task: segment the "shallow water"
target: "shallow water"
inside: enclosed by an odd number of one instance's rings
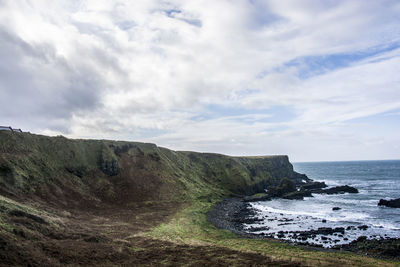
[[[319,181],[324,181],[329,186],[347,185],[354,186],[359,190],[359,194],[344,194],[336,195],[314,194],[314,197],[296,200],[275,199],[271,201],[259,202],[251,204],[257,211],[258,217],[263,218],[262,222],[246,226],[251,227],[267,226],[268,230],[258,231],[254,233],[262,233],[271,234],[277,237],[277,231],[302,231],[315,230],[321,227],[341,227],[348,228],[344,234],[338,233],[324,237],[320,235],[303,241],[328,247],[338,244],[348,243],[360,236],[375,237],[393,237],[400,238],[400,209],[390,208],[377,206],[379,199],[384,198],[388,199],[400,197],[400,159],[391,161],[369,161],[347,162],[327,162],[297,163],[293,164],[296,171],[307,174],[309,178]],[[294,241],[292,234],[288,233],[280,238]],[[369,226],[366,230],[356,228],[363,225]],[[333,211],[332,207],[341,207],[339,211]],[[349,226],[353,226],[350,230]]]

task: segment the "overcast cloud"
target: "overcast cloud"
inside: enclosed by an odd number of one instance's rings
[[[224,1],[99,1],[46,1],[0,0],[0,124],[20,127],[31,132],[55,135],[60,134],[74,138],[103,138],[152,142],[174,149],[194,150],[240,155],[287,154],[295,161],[322,160],[379,159],[400,158],[400,2],[396,0],[290,1],[272,0]]]

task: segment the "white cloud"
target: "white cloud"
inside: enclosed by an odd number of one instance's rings
[[[337,158],[350,141],[361,145],[348,156],[356,157],[369,139],[350,124],[343,126],[348,120],[372,115],[400,108],[399,84],[399,48],[384,52],[382,47],[397,45],[400,41],[399,19],[400,5],[397,1],[276,1],[79,1],[38,1],[3,1],[0,10],[1,55],[0,72],[0,118],[2,123],[14,125],[45,133],[61,133],[73,137],[117,138],[153,141],[175,148],[193,149],[238,154],[293,154],[299,159],[312,157],[302,156],[303,146],[330,147],[336,151],[332,156]],[[299,77],[300,67],[286,63],[306,57],[322,57],[333,54],[347,54],[367,53],[381,47],[383,52],[340,68],[329,69],[308,78]],[[272,110],[277,106],[285,106],[296,115],[289,121],[267,121],[272,115],[264,110]],[[230,109],[241,109],[247,120],[240,119],[229,113]],[[207,110],[210,105],[221,106],[227,111],[222,113]],[[383,146],[372,142],[378,151]],[[316,155],[323,157],[322,147]],[[215,112],[210,119],[204,115]],[[192,119],[204,116],[202,120]]]

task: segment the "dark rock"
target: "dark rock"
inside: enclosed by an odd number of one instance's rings
[[[356,227],[360,230],[367,230],[368,228],[368,226],[366,225],[363,225]]]
[[[327,222],[325,218],[324,220],[323,218],[322,223],[326,223]]]
[[[331,235],[335,234],[338,235],[337,233],[344,234],[345,230],[343,227],[332,228],[328,227],[321,227],[316,230],[303,231],[299,231],[291,232],[295,236],[311,238],[315,238],[317,234],[318,235],[323,235],[321,236],[327,235]],[[327,239],[322,238],[322,240],[329,240],[329,238],[328,237],[324,237]]]
[[[282,197],[285,199],[292,199],[303,200],[304,197],[312,197],[312,195],[310,191],[300,190],[301,191],[297,191],[286,194]]]
[[[248,202],[266,201],[270,201],[271,199],[269,195],[266,194],[262,196],[253,197],[255,196],[248,196],[244,197],[243,201]]]
[[[298,186],[306,184],[311,183],[313,180],[309,178],[304,174],[296,173],[298,172],[293,172],[292,177],[290,177]]]
[[[281,197],[289,193],[294,192],[296,191],[296,187],[295,183],[291,180],[287,178],[283,178],[280,183],[279,186],[274,187],[272,186],[268,188],[268,192],[267,192],[270,197]]]
[[[100,165],[100,169],[106,174],[110,176],[114,176],[118,174],[119,172],[119,165],[117,160],[113,159],[110,161],[101,161]]]
[[[324,235],[332,234],[334,233],[334,229],[329,227],[320,227],[322,228],[318,228],[317,233],[320,234],[326,234]]]
[[[232,198],[230,199],[226,199],[221,202],[216,204],[214,209],[208,212],[207,216],[209,221],[213,224],[219,228],[226,229],[238,234],[244,234],[244,224],[250,224],[258,222],[263,220],[263,218],[258,218],[256,212],[251,207],[248,203],[244,202],[240,199],[236,198]]]
[[[341,208],[339,207],[333,207],[332,210],[334,211],[341,210]]]
[[[312,182],[301,186],[301,188],[305,190],[318,189],[326,188],[328,186],[324,183],[326,182]]]
[[[312,193],[329,194],[336,194],[353,193],[358,193],[358,191],[356,188],[346,185],[344,186],[339,186],[326,189],[322,189],[312,190]]]
[[[279,238],[283,238],[284,236],[284,234],[282,233],[278,233],[277,236]]]
[[[263,227],[250,227],[249,231],[250,230],[252,232],[267,231],[270,229],[270,228],[266,226],[261,226]]]
[[[367,240],[367,237],[365,236],[359,236],[361,237],[357,238],[356,242],[363,242]]]
[[[379,206],[384,206],[394,208],[400,208],[400,198],[396,199],[388,200],[380,199],[378,205]]]
[[[335,230],[334,231],[338,233],[344,234],[345,230],[343,227],[337,227],[333,229]]]

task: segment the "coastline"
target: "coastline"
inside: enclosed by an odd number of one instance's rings
[[[398,253],[400,246],[400,239],[396,238],[384,239],[380,240],[376,239],[366,239],[364,236],[352,242],[332,248],[324,248],[324,247],[307,243],[290,241],[272,237],[261,234],[249,233],[244,229],[243,224],[256,222],[262,219],[250,218],[256,214],[256,211],[251,206],[249,202],[245,201],[245,197],[241,198],[237,197],[234,198],[227,198],[216,204],[207,214],[207,220],[217,228],[227,230],[243,238],[267,240],[285,243],[302,248],[302,249],[315,250],[327,252],[351,252],[379,259],[386,259],[400,261],[400,254]],[[254,229],[260,231],[263,229]]]

